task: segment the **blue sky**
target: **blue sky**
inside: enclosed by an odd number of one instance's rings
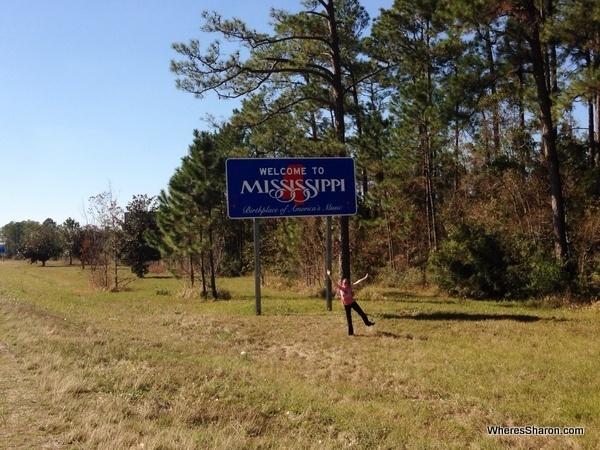
[[[201,34],[202,10],[217,11],[227,18],[239,17],[252,27],[267,30],[270,6],[292,11],[300,10],[300,0],[257,1],[249,0],[0,0],[0,227],[12,221],[33,220],[41,222],[50,217],[60,224],[70,216],[84,225],[89,198],[111,188],[123,208],[138,194],[157,195],[166,185],[192,142],[194,129],[210,129],[203,119],[209,114],[226,119],[238,104],[209,97],[202,100],[176,89],[174,75],[169,71],[170,60],[179,58],[170,45],[196,38],[206,45],[217,36]],[[369,0],[362,3],[374,18],[382,7],[389,8],[394,0]]]

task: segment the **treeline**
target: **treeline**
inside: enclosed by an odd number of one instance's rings
[[[160,260],[161,256],[157,249],[148,244],[147,235],[156,230],[155,200],[145,195],[135,196],[124,210],[118,203],[111,189],[90,198],[86,218],[89,222],[83,226],[72,218],[68,218],[62,225],[49,218],[42,223],[31,221],[11,222],[0,229],[0,238],[5,244],[5,256],[9,258],[28,259],[32,263],[42,262],[43,267],[48,260],[65,259],[71,264],[76,262],[89,271],[93,284],[99,288],[117,291],[125,285],[132,281],[131,277],[123,276],[118,269],[120,265],[127,265],[137,277],[142,277],[146,274],[151,263]]]
[[[193,41],[173,45],[182,59],[171,62],[180,88],[200,98],[215,91],[222,98],[243,97],[242,107],[212,136],[219,157],[352,156],[358,163],[359,215],[337,221],[341,275],[370,270],[391,282],[434,282],[454,294],[474,297],[519,298],[568,292],[589,299],[599,294],[600,196],[598,129],[600,118],[600,6],[596,1],[525,0],[517,1],[440,0],[412,1],[398,0],[372,21],[357,0],[307,0],[300,12],[272,11],[272,33],[255,32],[238,19],[226,20],[215,13],[205,13],[203,31],[217,35],[212,44]],[[263,220],[263,252],[268,270],[302,282],[319,284],[323,276],[324,220],[315,218],[303,220]],[[247,268],[250,242],[248,224],[227,222],[223,206],[212,205],[203,217],[205,244],[222,255],[222,268],[241,270]],[[224,245],[216,244],[207,226],[218,227]],[[239,45],[239,49],[222,52],[221,41]],[[161,200],[168,203],[171,185]]]
[[[203,32],[216,34],[215,42],[203,45],[197,40],[173,45],[181,59],[171,63],[178,87],[200,98],[213,91],[223,98],[243,98],[242,105],[225,123],[215,123],[215,132],[196,132],[188,153],[155,204],[157,231],[148,239],[175,270],[214,289],[216,275],[240,275],[252,270],[252,224],[226,218],[224,161],[227,157],[352,156],[357,163],[359,214],[334,221],[341,274],[370,272],[389,284],[434,283],[456,295],[480,298],[525,298],[565,294],[591,300],[600,293],[600,154],[598,142],[600,113],[600,5],[597,1],[516,0],[508,1],[451,0],[397,1],[372,21],[357,0],[306,0],[298,13],[272,10],[272,33],[255,32],[238,19],[225,20],[215,13],[205,13]],[[261,220],[263,270],[317,288],[324,278],[325,219],[318,218]],[[224,54],[219,39],[240,47]]]

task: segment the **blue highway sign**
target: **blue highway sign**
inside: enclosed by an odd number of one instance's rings
[[[355,167],[353,158],[332,157],[334,158],[232,158],[227,160],[226,165],[228,212],[229,218],[248,218],[356,215],[356,196]]]

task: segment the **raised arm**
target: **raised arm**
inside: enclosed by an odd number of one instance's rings
[[[327,275],[333,284],[339,289],[341,288],[340,284],[333,279],[331,275],[331,270],[327,269],[329,270],[326,271]]]
[[[353,285],[356,285],[365,280],[370,276],[367,273],[364,277],[354,282]]]

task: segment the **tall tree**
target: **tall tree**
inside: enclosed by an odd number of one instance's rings
[[[395,135],[399,150],[405,153],[400,157],[419,163],[422,189],[421,200],[427,220],[427,233],[430,250],[437,250],[439,240],[438,203],[441,197],[437,186],[444,178],[441,169],[441,155],[446,146],[447,132],[446,112],[447,80],[453,73],[452,58],[460,54],[455,47],[461,41],[453,39],[447,18],[444,1],[438,0],[422,0],[416,1],[396,0],[391,9],[383,11],[373,28],[373,55],[378,59],[394,62],[394,76],[388,78],[387,83],[397,88],[392,100],[392,113],[396,120]]]
[[[541,125],[542,146],[548,172],[550,197],[551,201],[555,256],[558,261],[565,261],[568,256],[567,234],[562,182],[560,170],[557,142],[556,113],[554,109],[558,92],[558,85],[557,76],[558,64],[555,44],[556,38],[551,32],[550,25],[551,21],[556,19],[557,14],[555,0],[522,0],[509,3],[503,2],[499,3],[500,12],[506,12],[511,20],[507,26],[508,36],[517,41],[525,43],[527,47],[525,52],[521,55],[528,66],[534,79],[537,94],[536,98],[538,105],[538,115]],[[507,7],[506,11],[501,10]]]
[[[118,291],[122,285],[131,282],[127,278],[121,279],[118,272],[119,260],[122,244],[122,226],[124,218],[124,210],[118,205],[118,200],[110,185],[107,190],[90,198],[87,213],[94,231],[86,237],[93,238],[86,250],[90,255],[89,262],[91,270],[92,281],[100,288]]]
[[[65,222],[61,225],[60,230],[62,236],[65,256],[69,257],[69,265],[72,265],[73,255],[74,257],[76,252],[77,238],[80,231],[80,224],[72,218],[70,217],[65,220]]]
[[[33,263],[40,261],[44,267],[47,260],[59,256],[61,252],[61,248],[60,237],[57,225],[52,219],[46,219],[43,224],[39,226],[24,237],[21,243],[21,253]]]
[[[40,226],[39,222],[29,220],[17,222],[12,221],[2,227],[2,234],[5,240],[6,248],[6,257],[14,257],[18,255],[21,243],[24,237],[33,232]]]
[[[180,77],[177,81],[178,87],[195,95],[200,98],[213,90],[222,98],[232,98],[243,97],[263,89],[268,89],[274,99],[269,115],[287,113],[292,106],[303,102],[331,111],[334,135],[338,146],[337,155],[346,156],[345,98],[354,84],[363,80],[367,75],[356,81],[349,77],[348,62],[356,53],[356,45],[362,31],[368,23],[368,15],[356,0],[306,0],[302,2],[305,9],[297,14],[290,14],[282,10],[271,10],[271,16],[275,32],[271,35],[251,30],[239,19],[223,20],[217,13],[203,13],[206,20],[203,31],[219,34],[229,41],[238,43],[245,51],[235,51],[227,57],[222,56],[218,41],[212,43],[204,53],[198,40],[193,40],[188,44],[174,44],[174,49],[186,59],[178,62],[172,61],[171,69]],[[340,226],[342,276],[350,277],[349,218],[343,215]]]
[[[224,159],[220,156],[215,137],[209,133],[195,130],[193,144],[189,146],[189,154],[182,158],[182,163],[170,180],[167,191],[162,191],[158,198],[157,223],[160,233],[155,239],[155,245],[166,255],[188,259],[190,283],[194,287],[196,262],[199,261],[204,297],[207,293],[207,284],[211,289],[213,299],[218,297],[216,285],[216,267],[214,247],[214,225],[220,210],[224,212],[225,172]],[[210,282],[207,283],[205,268],[205,259],[207,255]]]
[[[141,278],[148,273],[150,262],[160,260],[160,252],[155,248],[149,245],[146,238],[147,233],[157,232],[156,217],[156,201],[154,197],[149,197],[146,195],[139,195],[133,197],[132,201],[127,205],[124,216],[123,229],[123,245],[120,252],[120,257],[121,261],[129,266],[134,274]]]
[[[600,167],[600,161],[600,27],[600,4],[594,0],[582,0],[575,2],[567,2],[565,6],[564,19],[560,22],[562,26],[558,31],[562,41],[567,47],[573,60],[579,69],[572,72],[571,78],[572,82],[570,88],[574,96],[581,96],[588,109],[588,122],[587,127],[588,133],[589,163],[591,167]]]

